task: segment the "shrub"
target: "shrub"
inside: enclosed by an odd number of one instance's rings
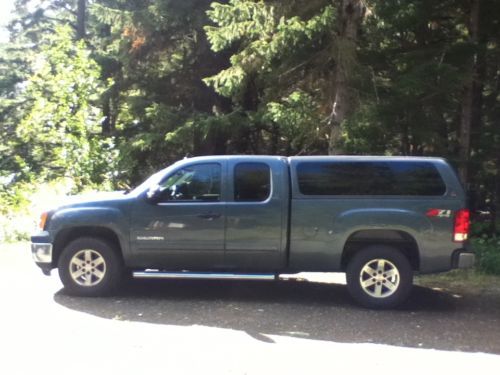
[[[12,184],[5,186],[0,185],[0,242],[11,242],[28,240],[30,235],[36,232],[39,218],[42,211],[58,205],[63,197],[69,193],[74,187],[74,182],[70,179],[58,179],[51,182],[41,183],[26,183],[24,182]]]
[[[494,235],[489,237],[485,235],[484,236],[477,238],[472,239],[472,244],[477,256],[476,267],[479,271],[490,274],[500,275],[500,237]]]

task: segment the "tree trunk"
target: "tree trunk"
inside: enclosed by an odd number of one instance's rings
[[[328,151],[330,155],[339,154],[338,144],[341,137],[341,128],[342,124],[351,111],[352,100],[349,85],[349,81],[351,77],[352,69],[356,61],[356,50],[358,31],[364,17],[366,9],[362,0],[341,0],[339,12],[339,24],[337,38],[336,42],[337,48],[336,64],[334,76],[334,99],[331,112],[328,123],[330,130],[329,148]]]
[[[77,7],[77,27],[76,32],[77,40],[85,39],[86,35],[86,1],[88,0],[78,0]]]
[[[500,206],[500,173],[498,169],[500,166],[500,154],[497,154],[496,163],[497,169],[495,178],[494,183],[494,187],[492,207],[492,213],[490,229],[490,233],[495,234],[497,233],[497,223],[499,222]]]
[[[477,96],[480,93],[478,89],[478,74],[477,53],[474,53],[470,60],[466,79],[463,90],[461,118],[459,135],[459,174],[464,185],[467,186],[469,179],[470,141],[471,135],[471,125],[474,119],[474,112],[480,110],[474,107],[474,103],[478,103]],[[469,33],[469,40],[477,47],[479,32],[479,4],[480,0],[470,0]]]

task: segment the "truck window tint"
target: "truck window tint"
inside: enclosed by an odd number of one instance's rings
[[[234,173],[234,200],[240,202],[255,202],[264,201],[269,197],[271,188],[270,177],[270,169],[268,165],[263,163],[240,163],[235,166]]]
[[[221,187],[221,166],[218,164],[201,164],[184,168],[167,177],[160,185],[162,192],[161,201],[220,201]]]
[[[305,195],[405,195],[440,196],[445,193],[446,187],[439,173],[433,164],[428,162],[380,161],[371,162],[367,161],[340,161],[338,162],[307,162],[299,163],[297,167],[298,182],[300,192]]]

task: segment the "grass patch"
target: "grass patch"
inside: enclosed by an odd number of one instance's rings
[[[415,277],[415,284],[426,287],[435,288],[446,290],[475,293],[495,293],[500,294],[500,276],[496,275],[487,274],[474,269],[468,270],[454,270],[444,273],[427,275],[423,275]]]

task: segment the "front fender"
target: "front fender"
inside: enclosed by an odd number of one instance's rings
[[[80,207],[76,208],[66,208],[58,210],[51,216],[48,225],[48,231],[53,234],[56,238],[58,234],[71,229],[89,227],[95,227],[108,229],[114,232],[118,238],[122,251],[124,257],[128,257],[129,251],[129,224],[127,219],[123,212],[117,208],[113,207]]]
[[[51,230],[59,230],[66,227],[85,226],[103,226],[111,228],[113,227],[118,228],[121,222],[125,219],[121,211],[116,208],[108,207],[80,207],[76,208],[67,208],[58,210],[51,216],[48,229]]]

